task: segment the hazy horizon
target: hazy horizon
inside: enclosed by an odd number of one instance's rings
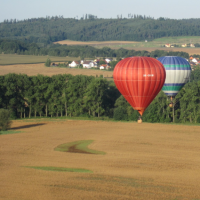
[[[145,0],[140,0],[139,2],[136,0],[124,0],[123,2],[111,0],[103,0],[99,2],[96,2],[92,0],[87,0],[83,1],[77,0],[69,1],[59,0],[55,1],[49,0],[51,1],[43,0],[44,1],[35,0],[34,2],[30,2],[23,0],[8,0],[1,3],[2,9],[0,15],[0,22],[2,22],[6,19],[10,20],[11,19],[22,20],[30,18],[37,18],[49,16],[62,16],[65,18],[75,18],[79,19],[87,14],[91,14],[96,16],[99,18],[117,18],[118,15],[124,18],[128,18],[128,14],[137,15],[143,15],[152,17],[156,19],[162,17],[172,19],[181,19],[200,18],[199,9],[200,5],[200,1],[196,1],[192,0],[188,3],[181,0],[170,0],[166,1],[152,0],[151,1]]]

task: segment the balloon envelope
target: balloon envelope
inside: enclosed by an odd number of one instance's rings
[[[191,68],[189,62],[184,58],[176,56],[164,56],[157,59],[164,65],[166,72],[166,79],[164,85],[162,89],[164,93],[168,96],[176,96],[177,94],[184,85],[188,80],[191,72]]]
[[[119,91],[135,110],[139,110],[138,111],[142,116],[145,110],[160,91],[164,84],[166,75],[165,70],[162,64],[157,60],[153,58],[149,57],[130,57],[122,60],[116,65],[113,74],[114,81]]]

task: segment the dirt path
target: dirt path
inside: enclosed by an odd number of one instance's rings
[[[75,200],[80,199],[84,200],[93,199],[98,200],[111,199],[127,199],[146,200],[177,199],[181,200],[192,199],[200,199],[200,172],[199,174],[200,162],[199,156],[200,148],[200,141],[199,126],[193,126],[153,124],[143,123],[144,124],[114,122],[92,121],[76,121],[57,120],[53,121],[34,121],[30,122],[14,121],[12,125],[13,130],[22,131],[20,133],[5,135],[0,135],[0,199],[3,200]],[[94,140],[94,142],[88,146],[88,148],[106,152],[106,155],[100,155],[77,153],[71,153],[54,151],[54,147],[64,143],[74,142],[79,140]],[[32,166],[45,166],[88,169],[94,172],[90,174],[73,172],[60,172],[46,171],[28,168]]]

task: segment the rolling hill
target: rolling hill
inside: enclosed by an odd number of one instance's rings
[[[4,20],[4,22],[0,23],[0,39],[13,39],[22,40],[28,42],[33,42],[46,44],[57,41],[66,39],[70,40],[83,41],[109,41],[113,40],[126,41],[142,41],[146,40],[150,41],[157,38],[179,36],[200,36],[200,19],[184,19],[178,20],[161,18],[155,19],[148,17],[139,15],[132,18],[106,19],[99,19],[94,17],[90,17],[86,19],[77,19],[58,17],[37,18],[33,19],[29,19],[21,21],[13,20]]]

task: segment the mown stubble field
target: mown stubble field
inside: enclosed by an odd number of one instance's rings
[[[164,40],[164,42],[159,41],[158,43],[159,39],[155,40],[156,41],[145,43],[146,42],[127,41],[101,41],[103,42],[93,41],[88,42],[76,41],[66,40],[55,42],[55,43],[71,45],[87,45],[92,46],[96,48],[99,48],[108,47],[112,49],[117,49],[122,48],[131,50],[133,49],[136,51],[145,51],[143,50],[150,52],[157,50],[161,50],[169,52],[170,51],[172,51],[177,52],[177,51],[181,52],[185,52],[191,55],[197,54],[198,56],[200,53],[200,48],[180,48],[182,47],[176,48],[172,48],[160,47],[167,43],[171,43]],[[175,42],[174,40],[173,43],[179,42],[181,41],[181,37]]]
[[[4,135],[0,135],[0,200],[55,200],[87,200],[89,199],[102,200],[108,199],[125,200],[131,199],[136,200],[200,200],[200,141],[199,126],[194,126],[144,123],[140,124],[135,123],[94,121],[57,120],[53,121],[42,120],[40,121],[14,121],[12,125],[12,130],[22,131],[20,133]],[[106,155],[98,155],[78,153],[73,153],[54,151],[55,147],[64,143],[73,142],[79,140],[95,140],[88,148],[106,152]],[[92,170],[94,173],[61,172],[46,171],[30,168],[26,168],[32,166],[45,166],[75,168],[82,168]]]
[[[8,65],[4,65],[0,66],[0,75],[5,75],[9,73],[23,74],[27,74],[29,76],[35,76],[39,74],[45,75],[48,76],[52,76],[58,74],[64,74],[81,75],[94,76],[98,76],[102,75],[105,77],[112,77],[113,73],[112,71],[98,70],[90,69],[86,69],[68,68],[50,67],[45,67],[43,62],[40,64],[24,64]]]

